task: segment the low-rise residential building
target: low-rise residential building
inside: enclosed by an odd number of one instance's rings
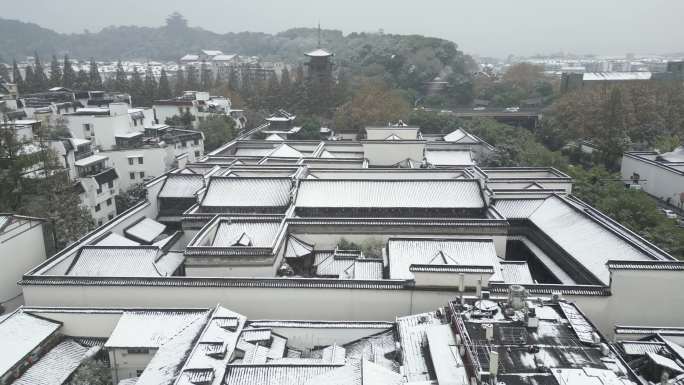
[[[623,155],[621,167],[621,172],[624,183],[632,188],[642,190],[655,197],[675,207],[684,208],[684,147],[680,147],[668,153],[648,152],[628,152]]]
[[[74,164],[76,172],[73,177],[76,181],[76,188],[80,196],[82,204],[88,208],[93,219],[98,226],[114,218],[117,214],[115,197],[119,194],[119,177],[117,172],[111,165],[108,157],[100,154],[95,154],[76,160]]]
[[[288,319],[279,318],[255,319],[222,306],[183,308],[99,308],[23,307],[0,322],[0,334],[14,350],[11,355],[3,355],[0,369],[10,368],[10,374],[3,376],[3,384],[29,385],[39,374],[48,375],[41,383],[61,385],[82,365],[90,360],[99,360],[111,369],[111,382],[116,384],[169,385],[199,384],[206,385],[298,384],[307,385],[340,384],[376,385],[426,384],[443,385],[528,384],[610,384],[637,385],[661,372],[640,366],[632,371],[633,361],[626,361],[636,349],[629,343],[630,356],[621,355],[627,343],[611,344],[580,307],[558,296],[532,296],[521,285],[512,285],[498,296],[485,291],[476,296],[453,297],[427,311],[393,316],[390,320],[371,321]],[[656,354],[644,353],[658,364],[655,368],[676,375],[680,369],[681,343],[656,337],[657,341],[644,341],[640,344],[652,349],[657,343],[663,349]]]
[[[180,117],[187,113],[193,118],[192,125],[196,129],[200,122],[205,119],[214,116],[225,116],[231,118],[235,123],[237,129],[242,129],[246,121],[242,110],[233,110],[230,99],[225,97],[210,96],[209,92],[191,91],[185,91],[184,95],[173,99],[155,101],[153,106],[158,123],[166,123],[168,119],[175,117]]]

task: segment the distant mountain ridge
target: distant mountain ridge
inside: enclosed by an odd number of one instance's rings
[[[293,64],[302,63],[306,60],[304,54],[318,47],[319,31],[313,28],[295,28],[276,34],[249,32],[219,34],[199,28],[189,28],[186,21],[179,13],[168,17],[166,25],[154,28],[131,26],[108,27],[96,33],[62,34],[34,24],[0,18],[0,62],[11,63],[14,58],[20,61],[37,52],[46,66],[53,54],[61,57],[66,53],[73,59],[87,60],[94,58],[99,61],[134,60],[177,61],[185,54],[198,52],[203,49],[220,50],[227,54],[236,54],[261,57],[266,61],[282,61]],[[352,33],[345,35],[339,30],[321,30],[320,35],[321,46],[335,54],[334,61],[341,73],[357,77],[378,79],[393,87],[405,90],[408,98],[419,94],[427,83],[438,77],[442,80],[461,87],[450,88],[456,99],[469,100],[472,89],[469,85],[476,67],[474,60],[457,49],[457,44],[447,40],[417,35],[398,35],[379,33]]]
[[[9,63],[15,58],[20,61],[36,52],[45,60],[54,54],[60,56],[67,54],[74,58],[85,60],[93,57],[99,60],[124,60],[128,59],[173,61],[177,60],[185,54],[203,49],[218,49],[224,52],[296,62],[301,61],[303,53],[317,47],[318,31],[313,28],[295,28],[276,34],[270,34],[258,32],[246,32],[221,34],[185,25],[166,25],[158,27],[120,26],[107,27],[96,33],[87,32],[74,34],[59,33],[32,23],[0,18],[0,60]],[[371,44],[372,48],[388,48],[401,41],[420,41],[427,46],[440,45],[456,47],[454,43],[446,40],[413,35],[398,35],[363,33],[354,33],[344,36],[340,30],[322,30],[322,44],[344,60],[346,53],[358,43]]]

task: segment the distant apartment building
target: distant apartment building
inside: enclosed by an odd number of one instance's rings
[[[159,123],[165,123],[168,119],[185,114],[190,114],[194,119],[192,123],[193,128],[197,128],[200,122],[207,118],[214,116],[226,116],[231,118],[235,123],[237,129],[242,129],[246,122],[243,110],[236,109],[232,109],[232,104],[230,98],[211,96],[209,92],[191,91],[186,91],[183,96],[171,99],[162,100],[158,100],[153,103],[156,118]]]
[[[626,70],[610,72],[596,72],[574,73],[564,72],[561,77],[561,92],[564,93],[569,91],[585,89],[600,89],[615,85],[624,85],[647,81],[684,81],[684,62],[669,62],[667,65],[667,71],[663,72],[639,71],[632,71]]]
[[[279,77],[286,65],[281,62],[263,62],[260,57],[252,56],[246,56],[235,54],[225,54],[219,50],[202,50],[197,53],[187,54],[180,58],[181,65],[199,68],[203,65],[207,66],[215,74],[220,75],[223,79],[227,79],[232,71],[234,71],[239,81],[267,81],[273,74]]]
[[[39,127],[58,124],[67,128],[70,137],[50,141],[49,145],[57,154],[63,167],[69,172],[84,205],[90,212],[97,223],[101,224],[113,218],[117,213],[115,198],[119,193],[160,175],[173,168],[196,161],[204,155],[204,137],[201,132],[157,124],[153,108],[133,108],[129,106],[130,99],[128,95],[110,94],[98,91],[87,91],[77,92],[57,87],[43,93],[27,95],[20,99],[21,109],[9,112],[11,128],[15,130],[18,138],[31,141],[34,133]],[[230,106],[229,101],[213,100],[211,105]],[[23,150],[33,152],[41,150],[38,145],[26,146]],[[41,172],[39,167],[26,172]]]

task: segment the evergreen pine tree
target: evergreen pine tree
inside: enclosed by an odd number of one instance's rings
[[[142,77],[138,69],[135,65],[131,79],[130,85],[129,92],[131,96],[133,105],[136,106],[140,105],[143,101],[144,97],[144,85]]]
[[[87,90],[89,87],[89,77],[88,73],[84,70],[80,68],[73,83],[73,87],[77,90]]]
[[[143,83],[143,106],[151,106],[156,98],[157,92],[157,83],[152,70],[151,66],[148,65],[146,69],[145,75]]]
[[[12,75],[12,82],[16,84],[18,88],[20,93],[22,92],[26,92],[25,87],[25,83],[17,64],[16,60],[13,60]]]
[[[213,88],[216,89],[217,89],[223,86],[224,85],[223,78],[221,75],[221,71],[217,70],[215,75]]]
[[[62,72],[59,61],[55,55],[53,54],[50,69],[50,76],[49,83],[50,87],[57,87],[61,86],[62,82]]]
[[[292,108],[293,94],[292,96],[293,89],[291,76],[289,71],[286,66],[281,73],[280,86],[280,92],[279,96],[280,98],[281,108],[290,109]]]
[[[66,88],[74,88],[75,76],[71,62],[69,59],[68,55],[64,55],[63,69],[62,82],[62,86]]]
[[[36,88],[36,83],[34,70],[32,66],[28,65],[25,69],[25,73],[24,82],[25,93],[31,93],[35,92]]]
[[[210,91],[213,85],[213,79],[212,72],[207,63],[203,61],[201,65],[200,75],[201,79],[201,83],[200,85],[202,91]]]
[[[116,92],[124,93],[128,91],[128,81],[126,73],[120,60],[117,64],[117,66],[115,74],[115,78],[113,87]]]
[[[230,69],[228,81],[228,86],[230,90],[236,92],[238,91],[240,87],[239,83],[238,72],[234,67],[231,67]]]
[[[184,90],[185,90],[185,79],[184,72],[181,66],[179,66],[179,67],[176,74],[176,78],[174,84],[174,96],[180,96],[182,95]]]
[[[43,66],[37,53],[35,53],[34,81],[33,92],[42,92],[46,91],[49,87],[49,82],[47,77]]]
[[[273,72],[267,82],[264,98],[265,107],[270,110],[274,110],[285,107],[281,105],[281,93],[280,82],[279,82],[276,74]]]
[[[166,70],[162,68],[159,80],[158,93],[157,97],[162,100],[166,99],[170,99],[172,97],[172,93],[167,75]]]
[[[196,91],[200,89],[199,80],[197,70],[194,66],[191,65],[186,67],[186,73],[185,86],[188,90],[192,91]]]
[[[91,90],[103,90],[103,84],[101,76],[99,72],[98,66],[94,59],[91,59],[89,69],[89,86]]]

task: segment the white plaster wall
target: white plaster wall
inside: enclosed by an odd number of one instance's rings
[[[416,287],[425,286],[431,286],[452,287],[450,288],[458,287],[460,283],[460,277],[458,273],[446,273],[424,272],[413,272]],[[482,274],[468,273],[464,275],[464,280],[465,286],[470,288],[477,287],[478,284],[482,286],[488,286],[492,274]]]
[[[455,292],[444,290],[437,291],[400,289],[396,290],[298,288],[224,287],[134,287],[118,286],[114,287],[46,286],[25,286],[24,290],[25,302],[32,306],[68,306],[72,307],[87,306],[112,307],[211,307],[218,304],[254,319],[333,320],[378,320],[393,321],[398,316],[433,310],[444,305],[456,296]]]
[[[157,349],[150,349],[148,353],[141,353],[129,354],[126,349],[110,349],[109,352],[110,362],[112,365],[112,371],[114,383],[118,383],[120,380],[134,377],[138,377],[137,371],[143,371],[152,359],[156,353]]]
[[[399,141],[388,141],[386,142],[363,142],[363,147],[365,156],[368,160],[371,166],[390,166],[409,158],[421,163],[423,156],[423,151],[426,143],[416,142],[403,143]]]
[[[186,266],[186,276],[193,277],[245,277],[249,278],[254,277],[265,277],[272,278],[275,276],[272,265],[266,266],[227,266],[213,267],[191,266]]]
[[[35,222],[31,222],[32,228],[27,224],[7,234],[8,236],[17,235],[11,238],[4,236],[0,239],[0,256],[2,260],[2,266],[0,269],[0,302],[4,302],[21,294],[21,287],[16,284],[26,272],[46,259],[46,251],[42,224]]]
[[[111,165],[116,169],[119,176],[119,184],[121,191],[125,191],[134,185],[143,182],[143,178],[140,178],[140,172],[144,172],[144,178],[147,179],[160,176],[172,168],[174,160],[173,148],[169,147],[154,147],[152,148],[140,148],[102,152],[101,155],[105,155],[109,157]],[[133,165],[129,165],[128,156],[135,156]],[[136,156],[143,156],[143,164],[139,164]],[[131,171],[135,173],[135,179],[130,178]]]
[[[288,346],[297,349],[310,348],[314,346],[323,346],[336,344],[340,346],[356,340],[376,334],[384,331],[384,329],[367,328],[301,328],[283,327],[281,328],[271,328],[272,332],[288,339]]]
[[[108,338],[115,328],[123,312],[119,311],[100,312],[94,311],[78,311],[74,310],[66,311],[52,311],[48,309],[30,309],[30,313],[43,317],[64,323],[60,332],[65,335],[76,336],[82,336],[104,338]]]
[[[433,311],[458,297],[457,291],[412,289],[388,290],[292,288],[194,287],[125,287],[25,286],[24,299],[29,306],[90,306],[113,307],[211,307],[218,304],[254,319],[345,320],[376,320],[393,321],[399,316]],[[578,304],[580,308],[604,334],[611,337],[614,324],[669,326],[681,326],[684,319],[684,293],[680,289],[684,272],[648,272],[614,272],[612,296],[590,296],[564,295],[565,299]]]
[[[620,270],[613,270],[611,274],[611,290],[613,294],[610,298],[610,304],[601,313],[596,315],[599,318],[607,317],[606,322],[627,325],[669,326],[684,326],[684,290],[682,290],[682,282],[684,282],[684,271],[664,271],[652,270],[648,271]]]
[[[679,206],[684,204],[680,199],[680,194],[684,192],[684,175],[679,174],[665,169],[627,156],[623,156],[621,169],[622,177],[625,181],[629,181],[634,172],[638,173],[641,179],[639,183],[642,187],[644,191],[656,197],[665,200],[670,197],[672,205]]]
[[[129,114],[124,115],[108,116],[66,115],[68,129],[74,138],[91,139],[94,132],[94,145],[99,147],[103,150],[110,150],[115,144],[114,134],[119,133],[125,133],[131,131],[130,127]],[[86,123],[91,123],[91,128],[90,132],[86,132],[82,126]]]
[[[416,140],[417,136],[418,128],[413,129],[401,128],[383,127],[381,128],[366,128],[366,138],[369,140],[384,140],[391,135],[395,135],[403,140]]]

